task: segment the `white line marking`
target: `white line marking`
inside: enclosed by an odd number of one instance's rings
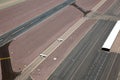
[[[23,27],[17,30],[13,33],[11,34],[13,35],[25,28],[26,27]]]

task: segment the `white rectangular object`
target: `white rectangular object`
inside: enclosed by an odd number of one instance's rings
[[[102,47],[103,50],[109,51],[111,48],[114,42],[114,41],[116,38],[120,30],[120,20],[118,21],[117,22],[109,35]]]

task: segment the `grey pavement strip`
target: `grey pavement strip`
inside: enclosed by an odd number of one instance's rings
[[[75,2],[75,0],[66,0],[66,1],[51,9],[44,13],[40,15],[25,23],[10,31],[5,33],[6,34],[1,35],[0,38],[0,47],[5,45],[6,44],[11,41],[18,36],[23,33],[34,27],[37,27],[34,25],[38,24],[46,19],[57,12],[71,4]]]

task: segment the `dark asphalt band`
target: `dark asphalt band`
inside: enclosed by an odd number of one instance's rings
[[[51,9],[44,13],[40,15],[25,23],[10,31],[0,36],[0,47],[4,46],[6,44],[11,41],[16,37],[23,33],[31,28],[36,27],[33,25],[35,25],[43,21],[49,17],[62,9],[71,4],[75,2],[75,0],[66,0],[66,1]]]

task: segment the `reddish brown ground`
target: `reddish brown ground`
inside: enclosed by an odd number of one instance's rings
[[[69,28],[71,24],[76,23],[74,22],[80,18],[80,14],[79,11],[77,11],[75,12],[74,8],[71,7],[70,9],[70,7],[68,8],[64,11],[63,11],[47,20],[41,24],[36,27],[36,28],[29,31],[23,35],[18,38],[16,38],[18,39],[12,42],[14,43],[11,43],[10,48],[10,52],[13,52],[13,54],[11,54],[12,60],[14,66],[13,67],[18,70],[20,68],[24,68],[24,65],[27,65],[37,56],[46,48],[61,35]],[[35,51],[38,51],[39,48],[39,53]],[[69,17],[70,16],[72,17]]]
[[[115,40],[112,46],[111,51],[112,52],[120,53],[120,32],[119,32],[116,39]]]
[[[37,27],[33,29],[32,29],[23,35],[19,37],[14,41],[11,44],[9,48],[10,50],[12,62],[13,67],[15,71],[17,71],[21,70],[27,65],[37,56],[54,41],[61,35],[72,25],[79,19],[82,17],[82,13],[78,10],[71,6],[69,6],[57,14],[48,19],[41,24],[37,25]],[[16,27],[27,20],[28,20],[36,16],[37,15],[42,13],[60,3],[64,1],[65,0],[28,0],[25,2],[17,5],[0,11],[0,34],[1,34]],[[45,76],[47,78],[61,62],[67,55],[65,52],[70,51],[72,47],[86,32],[87,31],[92,27],[87,25],[91,25],[95,22],[93,21],[88,21],[78,29],[69,39],[65,41],[63,45],[62,45],[39,66],[32,74],[33,77],[37,79],[40,78],[44,80]],[[79,6],[83,7],[88,10],[90,9],[101,0],[94,0],[90,1],[86,0],[80,0],[76,3],[80,5]],[[53,58],[53,57],[57,57],[58,58],[54,63]],[[40,72],[42,73],[40,73],[36,70],[38,69],[42,70]],[[102,8],[101,10],[105,11],[107,9]],[[38,50],[39,48],[39,52],[38,54]],[[43,72],[47,72],[46,74]],[[107,8],[109,5],[108,3]],[[112,0],[107,0],[110,1]],[[42,76],[43,78],[40,77]]]
[[[71,25],[75,23],[81,16],[82,18],[82,13],[78,10],[71,6],[70,6],[67,8],[55,15],[50,18],[42,23],[43,24],[37,25],[37,27],[29,31],[23,35],[18,38],[16,39],[18,40],[13,41],[10,46],[10,52],[12,53],[11,55],[13,67],[15,71],[18,71],[23,69],[26,65],[30,64],[30,63],[37,55],[38,57],[40,53],[46,48],[55,40],[67,30],[70,26]],[[92,5],[93,6],[98,2],[100,1],[98,1],[93,0],[95,1],[88,3],[90,4],[86,3],[91,7],[92,2],[97,2]],[[35,51],[38,51],[39,48],[39,53]],[[87,9],[87,7],[84,7],[85,5],[83,7]],[[85,1],[82,2],[85,4]]]
[[[51,8],[54,7],[59,4],[63,2],[65,0],[28,0],[24,2],[19,4],[6,9],[0,10],[0,34],[1,34],[16,27],[21,24],[34,17],[37,15],[39,15]]]
[[[43,13],[49,9],[56,6],[57,5],[63,2],[63,0],[58,0],[60,1],[56,0],[51,0],[53,1],[47,0],[40,0],[42,1],[38,0],[25,0],[27,1],[14,6],[1,10],[0,11],[0,35],[1,35],[6,32],[14,28],[30,19],[34,17]],[[18,54],[16,57],[19,58],[19,59],[17,60],[19,61],[20,58],[19,57],[19,54],[24,55],[26,52],[22,53],[23,52],[20,52],[20,50],[23,51],[24,51],[24,49],[22,50],[21,49],[17,50],[21,53],[19,53]],[[17,62],[17,65],[15,62],[15,64],[18,68],[17,69],[21,67],[18,67],[19,65],[18,65],[19,63]],[[27,47],[27,43],[30,43],[28,42],[24,42],[26,43],[24,47]],[[13,45],[19,48],[19,44],[18,46],[16,46],[17,44],[15,45]],[[10,50],[10,51],[12,55],[11,49]],[[0,69],[0,74],[1,74],[1,70]],[[0,80],[1,80],[1,75],[0,76]],[[14,61],[12,62],[14,65]],[[12,50],[14,48],[13,46]],[[13,55],[12,59],[14,57]],[[16,59],[17,58],[13,59],[16,60]],[[19,41],[21,42],[20,39]],[[21,48],[23,47],[22,45]],[[29,41],[31,41],[30,39]],[[12,44],[14,44],[13,42]],[[11,48],[11,46],[9,47]],[[14,52],[16,53],[18,52]]]

